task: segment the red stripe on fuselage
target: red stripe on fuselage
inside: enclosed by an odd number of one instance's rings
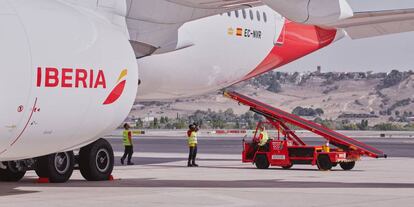
[[[275,45],[267,57],[252,71],[243,78],[243,80],[246,80],[261,74],[277,68],[298,59],[324,47],[332,43],[336,37],[337,29],[327,29],[321,28],[317,26],[300,24],[293,22],[287,20],[281,33],[281,35],[284,35],[283,39],[283,43],[280,45]]]
[[[36,97],[34,102],[33,109],[32,107],[30,115],[24,127],[20,133],[10,145],[11,146],[13,146],[21,137],[25,131],[29,124],[32,119],[32,117],[36,109],[37,102],[38,98]]]

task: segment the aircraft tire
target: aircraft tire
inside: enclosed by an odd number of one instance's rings
[[[0,181],[5,182],[16,182],[21,180],[24,176],[26,172],[26,170],[18,170],[16,167],[16,162],[3,162],[4,165],[7,166],[7,169],[0,169]]]
[[[37,158],[37,161],[35,171],[38,176],[42,178],[48,178],[51,183],[63,183],[67,182],[70,178],[73,172],[74,168],[74,154],[71,150],[67,152],[64,152],[52,154],[44,156]]]
[[[100,181],[109,180],[113,170],[114,166],[114,157],[113,150],[110,144],[106,139],[100,139],[80,149],[79,156],[79,168],[82,175],[86,180],[91,181]]]

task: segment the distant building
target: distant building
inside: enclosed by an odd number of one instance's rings
[[[154,121],[155,117],[145,117],[144,119],[143,117],[143,122],[150,122]]]
[[[321,74],[322,70],[322,67],[321,66],[317,66],[317,71],[316,72],[317,74]]]
[[[137,104],[133,105],[133,106],[131,110],[141,110],[145,108],[145,106],[141,104]]]

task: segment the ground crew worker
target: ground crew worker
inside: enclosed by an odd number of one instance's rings
[[[267,131],[266,132],[265,127],[261,126],[260,127],[258,131],[259,132],[260,132],[258,136],[253,139],[252,143],[250,143],[250,147],[248,153],[247,152],[247,157],[248,159],[252,159],[257,150],[261,147],[264,147],[267,143],[268,139],[269,139]]]
[[[262,146],[266,145],[267,142],[269,138],[268,135],[267,130],[266,132],[265,127],[262,126],[260,129],[259,141],[258,146],[262,147]]]
[[[328,139],[325,144],[325,145],[322,146],[323,151],[326,152],[330,152],[330,144]]]
[[[197,137],[198,127],[196,124],[192,124],[190,125],[189,126],[189,130],[187,131],[188,141],[189,150],[188,165],[186,166],[191,167],[198,167],[198,166],[195,162],[196,157],[197,153],[197,143],[198,145]]]
[[[124,124],[123,139],[123,144],[125,148],[124,153],[124,154],[121,159],[121,164],[124,165],[124,161],[127,156],[128,156],[127,166],[128,165],[135,165],[131,161],[133,153],[132,135],[132,131],[130,130],[130,126],[126,123]]]

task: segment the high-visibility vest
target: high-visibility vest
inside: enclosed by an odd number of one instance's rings
[[[328,140],[325,144],[325,145],[322,146],[322,150],[325,152],[330,152],[330,145]]]
[[[261,146],[263,146],[267,143],[268,139],[268,135],[266,131],[262,131],[260,134],[261,136],[261,140],[260,140],[258,145]]]
[[[189,147],[193,147],[196,146],[198,142],[197,141],[197,132],[193,131],[192,131],[190,135],[189,137],[188,135],[188,143]]]
[[[129,130],[124,130],[123,133],[123,142],[124,146],[132,146],[132,142],[131,144],[129,137],[129,134],[131,134],[132,137],[132,134],[133,133]],[[131,139],[133,138],[131,137]]]

